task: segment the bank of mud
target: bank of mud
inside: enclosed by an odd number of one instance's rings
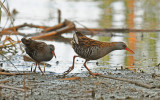
[[[149,85],[154,87],[149,89],[144,87],[129,83],[124,81],[116,80],[108,78],[104,78],[99,76],[95,77],[90,76],[86,71],[86,73],[74,74],[73,73],[65,77],[80,77],[80,79],[74,80],[58,80],[63,78],[58,74],[52,73],[48,73],[45,75],[41,75],[40,73],[28,75],[18,75],[10,76],[2,75],[0,76],[1,80],[8,80],[10,81],[6,83],[3,85],[8,85],[10,86],[22,88],[25,86],[26,92],[15,90],[13,89],[1,88],[0,95],[1,99],[0,100],[76,100],[74,99],[81,100],[113,100],[134,99],[138,100],[153,99],[160,99],[160,77],[156,75],[152,74],[142,73],[138,73],[126,70],[112,70],[108,71],[113,73],[105,73],[104,75],[118,78],[122,78],[142,83]],[[103,72],[105,72],[104,69]],[[101,72],[103,71],[98,71]]]

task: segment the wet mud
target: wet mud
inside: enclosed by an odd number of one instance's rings
[[[28,75],[17,75],[11,76],[1,75],[1,80],[8,80],[10,81],[4,84],[15,87],[28,89],[26,90],[28,91],[24,92],[12,89],[2,88],[1,87],[0,94],[0,100],[76,100],[74,99],[81,100],[122,100],[126,99],[133,100],[133,99],[140,100],[144,100],[148,99],[153,100],[160,99],[160,77],[157,75],[142,73],[133,72],[128,70],[103,70],[103,72],[107,72],[103,75],[119,78],[123,78],[125,79],[140,82],[154,87],[150,89],[126,82],[107,78],[99,77],[100,76],[94,77],[90,76],[87,72],[77,74],[75,73],[70,74],[65,78],[74,77],[80,77],[80,79],[74,80],[58,80],[63,78],[61,75],[53,73],[46,73],[46,75],[41,75],[41,73],[39,73]],[[102,72],[100,69],[98,72]]]

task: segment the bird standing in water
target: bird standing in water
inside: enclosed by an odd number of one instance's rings
[[[54,52],[55,48],[54,45],[47,45],[46,43],[42,42],[38,42],[29,38],[30,39],[22,38],[21,40],[22,42],[25,46],[25,50],[28,55],[33,59],[36,61],[36,66],[33,72],[34,72],[36,71],[37,63],[40,70],[42,73],[43,74],[45,73],[42,71],[39,63],[43,61],[50,61],[53,57],[54,56],[56,57]],[[45,71],[45,68],[44,69]]]
[[[84,58],[85,59],[84,66],[89,72],[92,76],[100,75],[98,74],[100,73],[95,73],[91,72],[87,66],[86,67],[86,63],[90,60],[96,60],[103,57],[112,51],[117,50],[123,50],[123,49],[128,51],[132,53],[134,53],[131,49],[130,50],[124,42],[109,42],[111,43],[106,42],[102,42],[95,40],[91,39],[87,37],[81,33],[76,31],[71,42],[72,46],[72,47],[74,50],[78,55],[79,56],[74,56],[73,59],[73,63],[72,67],[70,67],[66,72],[65,70],[64,75],[66,75],[74,69],[75,58],[78,57]]]

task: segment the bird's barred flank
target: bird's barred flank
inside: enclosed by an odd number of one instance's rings
[[[109,42],[111,43],[106,42],[102,42],[95,40],[91,39],[87,37],[81,33],[76,31],[74,35],[73,34],[72,46],[74,50],[78,55],[79,56],[74,56],[73,59],[73,64],[71,68],[65,72],[65,75],[72,71],[74,68],[74,61],[76,57],[80,57],[86,59],[85,63],[84,61],[84,66],[89,72],[92,76],[98,75],[98,73],[92,73],[86,65],[87,61],[91,60],[95,60],[103,57],[108,54],[112,51],[117,50],[123,50],[123,49],[128,51],[132,53],[135,53],[130,49],[128,48],[124,42]]]

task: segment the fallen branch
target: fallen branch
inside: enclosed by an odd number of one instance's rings
[[[12,89],[25,92],[27,91],[27,89],[19,88],[15,87],[2,84],[0,84],[1,89],[2,88],[5,88]]]
[[[23,36],[30,36],[26,34],[25,33],[21,33],[17,31],[19,28],[28,27],[34,28],[32,27],[37,28],[44,29],[49,28],[47,26],[43,26],[30,24],[24,23],[24,24],[12,27],[4,29],[0,32],[1,35],[5,34],[6,35],[14,34],[18,35],[16,34]]]
[[[71,31],[75,29],[75,27],[74,23],[67,20],[65,20],[65,27],[58,29],[55,31],[48,33],[37,36],[32,37],[31,39],[37,39],[49,37],[54,36],[61,35],[62,33],[66,33]]]
[[[6,81],[0,81],[0,84],[9,82],[9,80],[4,80]]]
[[[118,29],[108,28],[103,29],[97,28],[87,28],[89,29],[83,28],[77,28],[77,32],[78,31],[88,32],[88,30],[96,32],[121,32],[125,33],[132,32],[160,32],[160,30],[156,30],[155,28],[155,30],[143,29],[132,29],[126,28],[122,29],[118,28],[120,29],[116,28]]]
[[[112,79],[126,82],[137,85],[138,86],[139,86],[149,89],[156,88],[153,86],[151,86],[147,84],[143,83],[142,83],[135,81],[128,80],[124,78],[118,78],[110,76],[100,75],[98,75],[98,76],[106,78],[108,78]]]
[[[21,25],[16,26],[4,29],[0,32],[1,35],[6,34],[17,34],[23,36],[32,36],[30,37],[34,36],[33,39],[38,39],[40,38],[53,36],[57,35],[61,35],[62,33],[66,33],[71,31],[75,29],[75,26],[73,22],[66,20],[64,22],[60,23],[59,24],[52,27],[43,26],[30,24],[25,23]],[[120,32],[124,33],[133,32],[160,32],[160,30],[148,29],[136,29],[122,28],[124,29],[116,28],[117,29],[111,28],[102,28],[104,29],[98,28],[88,28],[85,26],[76,21],[75,22],[83,26],[85,28],[76,28],[77,31],[80,31],[85,33],[94,34],[101,34],[101,32]],[[24,28],[22,27],[30,27],[39,28],[43,30],[39,33],[27,34],[18,32],[17,30],[20,28]]]
[[[15,26],[14,27],[10,27],[5,29],[4,30],[12,30],[13,31],[19,29],[17,28],[25,27],[25,25],[27,23],[23,23],[25,24]],[[2,31],[3,31],[3,30],[2,30]]]
[[[20,33],[16,31],[16,32],[9,30],[3,29],[5,30],[3,30],[0,32],[2,36],[4,33],[5,35],[14,34],[18,34]]]
[[[31,24],[23,23],[25,24],[15,26],[13,27],[7,28],[3,30],[12,30],[13,32],[14,29],[17,30],[20,28],[25,27],[31,27],[43,29],[48,28],[45,26],[35,25]]]
[[[32,73],[10,73],[4,72],[0,72],[0,75],[10,75],[8,76],[17,75],[30,75]]]
[[[25,26],[29,27],[33,28],[31,27],[43,29],[49,28],[47,26],[43,26],[30,24],[25,23]]]
[[[75,29],[75,26],[73,22],[66,20],[64,22],[60,23],[59,24],[52,27],[49,27],[36,25],[24,23],[23,25],[19,25],[14,27],[3,29],[0,33],[2,34],[0,35],[7,34],[16,34],[24,36],[31,36],[33,40],[34,39],[38,39],[52,36],[59,35],[63,34],[64,33],[70,32]],[[26,26],[29,27],[31,27],[43,29],[40,33],[29,34],[21,33],[17,31],[19,28],[26,27]]]
[[[65,20],[63,23],[59,23],[59,24],[52,27],[45,28],[42,32],[49,32],[54,31],[61,28],[65,26]]]
[[[28,34],[22,33],[21,32],[18,32],[16,31],[15,33],[14,31],[7,31],[7,30],[2,30],[0,33],[2,37],[2,35],[11,35],[12,34],[12,35],[21,35],[21,36],[25,36],[25,37],[28,36]],[[30,34],[29,35],[30,35]]]

